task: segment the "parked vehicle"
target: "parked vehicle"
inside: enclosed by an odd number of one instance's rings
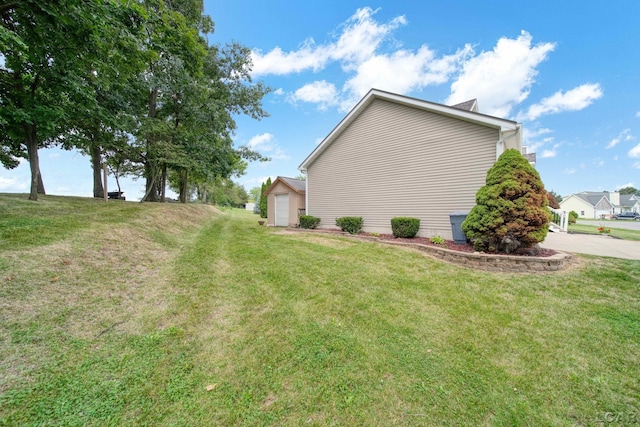
[[[636,212],[621,212],[623,213],[615,214],[613,215],[613,219],[619,220],[623,220],[626,219],[631,220],[640,221],[640,213]]]

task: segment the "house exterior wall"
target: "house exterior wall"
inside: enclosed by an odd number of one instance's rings
[[[276,203],[275,196],[278,194],[289,194],[289,225],[292,226],[299,222],[298,213],[298,209],[305,209],[305,193],[303,192],[299,193],[293,190],[281,181],[278,181],[267,195],[267,226],[275,226],[275,209]]]
[[[592,219],[598,219],[603,215],[608,217],[611,213],[612,207],[604,198],[595,206],[576,196],[572,195],[560,202],[561,209],[567,212],[574,211],[578,214],[579,218]]]
[[[427,237],[438,235],[448,239],[452,238],[449,212],[469,210],[475,205],[475,195],[478,189],[485,184],[486,173],[496,160],[496,144],[500,137],[498,129],[488,127],[383,100],[376,98],[307,168],[308,214],[321,218],[320,228],[336,228],[335,219],[344,216],[363,216],[365,232],[391,233],[390,221],[392,217],[405,216],[415,217],[421,220],[419,235]]]

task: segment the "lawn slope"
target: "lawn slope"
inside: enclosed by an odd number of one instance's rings
[[[294,233],[258,226],[256,216],[242,211],[219,212],[203,206],[116,203],[104,205],[91,200],[52,198],[36,204],[0,194],[0,236],[10,236],[11,244],[0,242],[1,323],[0,424],[41,425],[364,425],[368,426],[409,425],[599,425],[615,416],[629,421],[640,409],[640,262],[587,257],[572,271],[542,275],[515,275],[478,272],[431,259],[416,251],[334,236]],[[38,226],[43,240],[24,236]],[[48,230],[52,223],[63,230]]]

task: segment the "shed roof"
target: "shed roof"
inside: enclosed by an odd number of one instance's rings
[[[293,190],[298,193],[306,193],[306,181],[293,178],[279,176],[272,182],[271,186],[264,192],[267,194],[280,182],[287,186]]]

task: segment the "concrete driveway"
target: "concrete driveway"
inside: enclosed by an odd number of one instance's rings
[[[636,260],[640,260],[640,242],[616,239],[609,236],[601,235],[573,234],[562,232],[549,232],[544,242],[540,243],[540,247],[567,252]]]

